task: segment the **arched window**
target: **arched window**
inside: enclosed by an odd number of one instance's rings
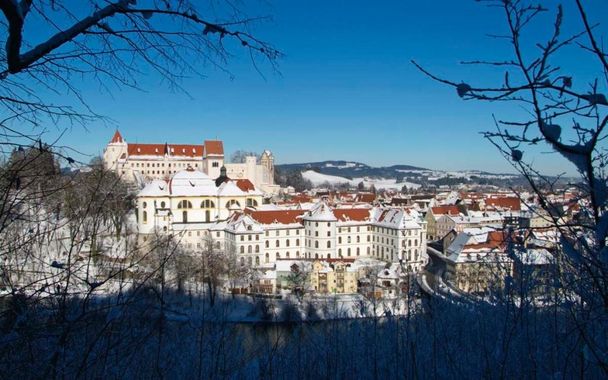
[[[290,241],[288,238],[286,241],[286,246],[289,247],[290,245]]]
[[[300,240],[298,239],[296,239],[296,246],[299,246],[300,244]]]
[[[246,202],[247,206],[253,207],[257,207],[258,206],[258,202],[254,199],[251,198],[247,198]]]
[[[201,208],[214,208],[215,206],[213,201],[209,200],[204,200],[201,204]]]
[[[253,249],[251,245],[249,245],[247,251],[250,255],[252,253],[252,249]]]
[[[165,208],[166,204],[164,201],[160,201],[162,202],[160,204],[161,208]]]
[[[300,254],[299,251],[296,251],[296,258],[300,258]]]
[[[317,241],[315,241],[315,248],[319,248],[319,242]]]
[[[341,258],[342,254],[342,249],[340,249],[342,248],[338,249],[338,254]]]
[[[290,254],[288,250],[286,253],[286,258],[289,258],[290,256]]]
[[[350,257],[351,255],[351,248],[348,248],[347,251],[347,256]]]
[[[358,246],[356,249],[356,255],[359,256],[360,256],[360,249]]]
[[[265,255],[265,263],[269,263],[269,255],[267,252]]]
[[[245,264],[244,257],[241,257],[240,260],[241,267],[242,266]]]
[[[260,251],[259,245],[256,245],[255,248],[255,253],[259,253]]]
[[[276,252],[275,255],[275,259],[279,259],[280,257],[280,256],[279,252]]]
[[[142,205],[143,208],[146,208],[147,206],[147,202],[143,202]]]
[[[180,209],[190,209],[192,208],[192,204],[190,201],[186,200],[183,200],[179,202],[177,208]]]
[[[211,211],[207,210],[205,212],[205,220],[206,222],[210,222],[211,216],[210,217],[210,212]]]
[[[331,248],[331,241],[327,241],[327,248]]]
[[[370,253],[370,248],[368,245],[367,250],[367,255],[371,254]]]
[[[278,247],[280,246],[280,244],[279,240],[276,240],[275,246]]]
[[[259,266],[260,264],[260,260],[259,256],[256,256],[255,258],[255,262],[256,266]]]
[[[341,244],[342,242],[342,237],[338,237],[338,243]]]
[[[269,241],[266,241],[265,243],[265,247],[268,248],[269,248]]]
[[[240,207],[240,203],[236,200],[233,199],[229,200],[226,204],[226,208],[230,208],[232,205],[236,205],[236,206]]]
[[[356,242],[359,243],[360,243],[360,236],[357,236],[356,238]]]
[[[142,218],[143,223],[147,223],[147,211],[143,211]]]
[[[187,211],[183,211],[182,214],[182,221],[185,223],[189,222],[188,221],[188,213]]]
[[[240,253],[243,254],[244,254],[244,246],[241,246],[240,249]]]

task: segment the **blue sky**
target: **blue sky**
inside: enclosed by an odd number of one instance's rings
[[[221,138],[228,153],[237,149],[257,151],[272,149],[279,164],[332,159],[356,160],[372,165],[408,164],[439,169],[481,169],[491,171],[512,171],[509,165],[478,132],[493,129],[492,112],[503,118],[514,117],[522,112],[516,105],[470,102],[461,101],[452,90],[425,77],[409,63],[413,58],[432,71],[457,81],[463,80],[478,83],[501,83],[501,72],[458,65],[461,60],[503,57],[508,53],[506,45],[485,37],[486,33],[504,32],[503,14],[473,1],[341,1],[294,0],[256,3],[253,14],[271,14],[274,21],[258,26],[257,34],[272,43],[286,55],[279,63],[280,75],[262,66],[264,77],[255,72],[246,56],[238,56],[227,66],[235,78],[210,67],[207,77],[190,79],[182,83],[191,96],[171,90],[153,75],[142,80],[144,91],[123,89],[104,94],[95,85],[85,88],[84,92],[94,110],[113,119],[128,142],[154,142],[199,143],[208,138]],[[86,130],[73,127],[62,141],[88,154],[99,154],[113,133],[115,127],[94,123]],[[563,171],[567,165],[543,148],[531,153],[538,167],[549,174]],[[591,69],[570,56],[564,56],[564,65],[584,77]],[[606,1],[589,1],[593,15],[608,14]],[[572,8],[567,6],[567,31],[579,28]],[[543,35],[542,28],[531,29],[531,35]],[[548,6],[556,5],[557,1],[545,1]]]

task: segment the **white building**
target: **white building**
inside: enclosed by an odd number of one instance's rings
[[[245,163],[239,164],[225,163],[223,142],[219,140],[205,140],[203,145],[180,144],[150,144],[128,143],[117,130],[104,151],[103,158],[105,167],[115,171],[126,180],[141,183],[147,183],[153,180],[167,180],[180,171],[190,168],[203,172],[213,179],[219,178],[222,166],[226,168],[226,172],[229,177],[235,179],[248,179],[257,188],[265,192],[272,193],[278,192],[278,186],[274,184],[274,158],[271,152],[267,150],[263,152],[258,164],[257,157],[247,157]]]
[[[233,180],[223,177],[213,180],[206,174],[190,167],[173,175],[169,181],[159,180],[154,180],[146,185],[137,196],[137,210],[139,233],[144,234],[152,234],[160,231],[172,233],[179,232],[185,232],[191,236],[193,231],[198,232],[197,236],[201,236],[201,231],[208,231],[217,228],[217,223],[227,219],[233,212],[243,210],[246,206],[255,207],[262,204],[262,194],[248,179]]]
[[[260,267],[273,267],[278,259],[355,259],[361,257],[371,257],[390,262],[401,262],[408,271],[418,271],[426,262],[426,224],[415,210],[396,208],[363,208],[333,209],[323,202],[319,202],[310,210],[282,210],[260,211],[247,209],[243,212],[237,212],[227,221],[224,231],[226,248],[234,251],[241,262]]]

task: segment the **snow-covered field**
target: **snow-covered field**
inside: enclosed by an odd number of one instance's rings
[[[301,173],[304,178],[311,181],[314,186],[319,186],[325,183],[329,183],[332,185],[337,185],[347,183],[352,186],[356,186],[360,183],[363,182],[366,187],[370,187],[372,184],[377,189],[393,189],[400,190],[403,186],[407,186],[409,188],[420,188],[419,184],[408,182],[397,182],[396,179],[374,178],[363,177],[355,178],[351,180],[347,178],[319,173],[312,170],[308,170]]]

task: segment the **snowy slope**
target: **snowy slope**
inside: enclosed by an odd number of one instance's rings
[[[303,178],[309,180],[316,186],[320,185],[326,182],[328,182],[333,185],[336,185],[344,183],[348,183],[352,182],[349,179],[342,177],[319,173],[312,170],[307,170],[302,172]]]
[[[347,183],[352,186],[357,186],[360,182],[364,183],[365,187],[369,187],[373,184],[376,189],[395,189],[400,190],[403,186],[407,186],[409,188],[417,188],[421,186],[418,184],[407,182],[398,182],[394,179],[376,178],[371,178],[363,177],[350,180],[348,178],[337,176],[319,173],[312,170],[307,170],[302,173],[303,178],[311,181],[314,186],[319,186],[329,182],[332,185],[337,185]]]

